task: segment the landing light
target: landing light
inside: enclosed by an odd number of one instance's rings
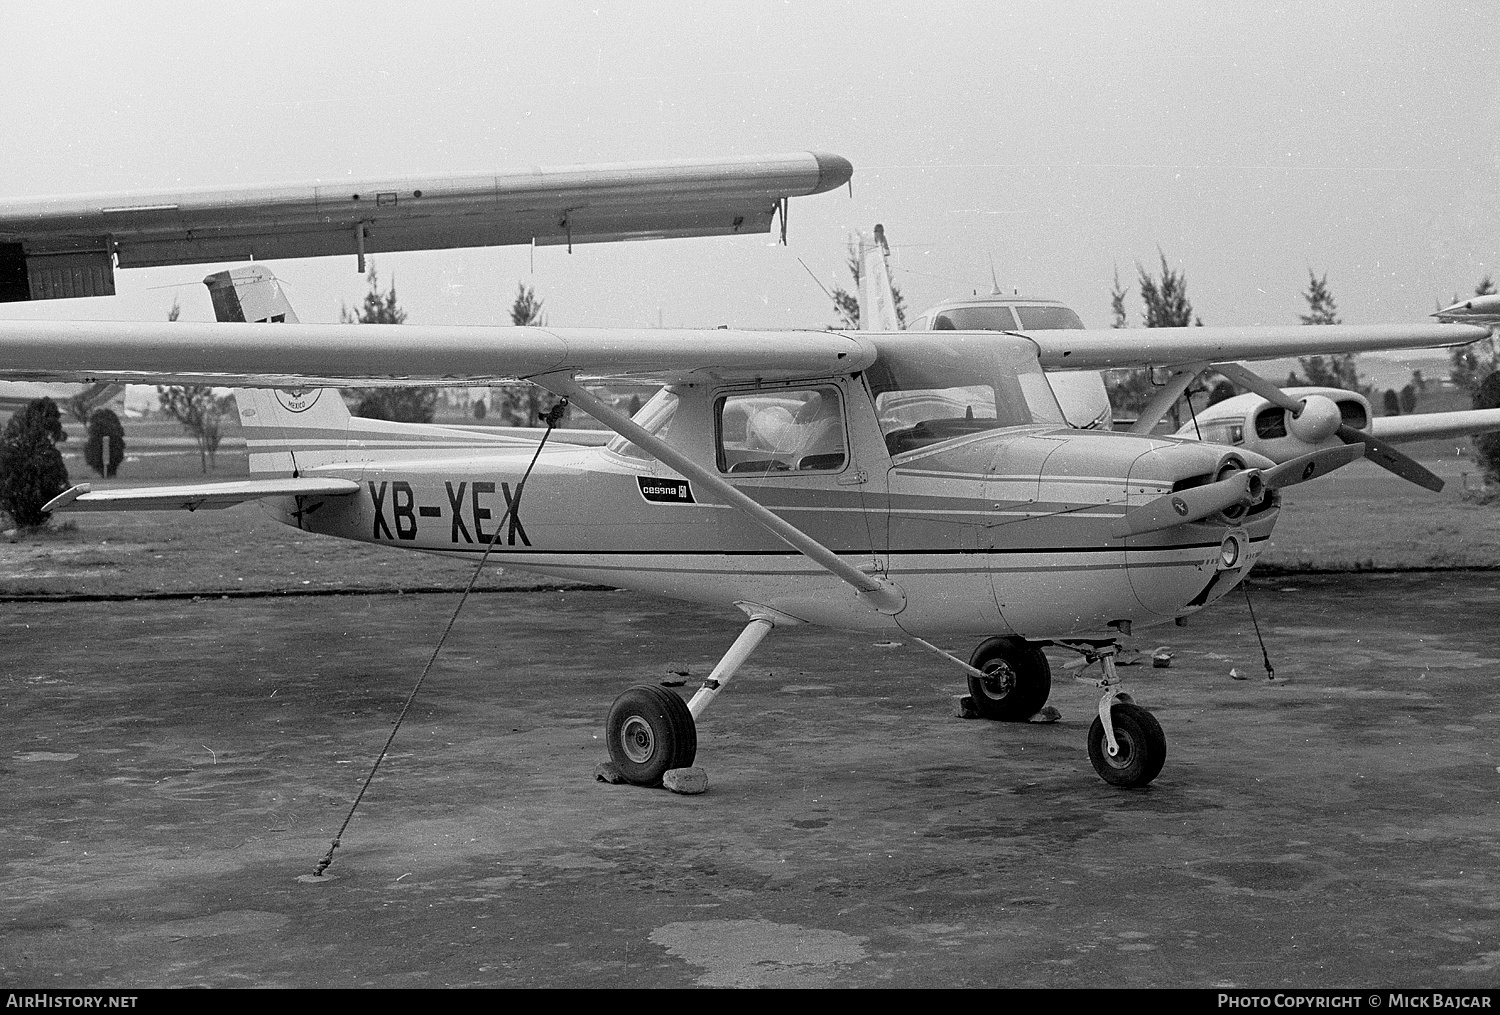
[[[1220,557],[1223,568],[1230,569],[1236,567],[1239,562],[1242,551],[1240,539],[1232,534],[1225,537],[1221,544],[1220,551]]]

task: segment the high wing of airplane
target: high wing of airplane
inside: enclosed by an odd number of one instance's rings
[[[1319,450],[1281,465],[1244,449],[1142,433],[1081,430],[1067,426],[1043,367],[1211,363],[1276,350],[1328,353],[1475,341],[1488,329],[1457,324],[1384,328],[1162,329],[1143,358],[1134,336],[1084,331],[890,333],[688,331],[226,323],[120,324],[0,321],[0,377],[233,384],[251,452],[251,480],[177,487],[165,499],[186,508],[261,498],[284,523],[326,535],[480,561],[492,554],[507,566],[743,610],[749,622],[690,702],[654,684],[629,687],[611,706],[605,736],[612,762],[628,781],[651,785],[695,760],[698,720],[763,638],[777,626],[807,623],[907,637],[964,670],[978,711],[991,719],[1026,720],[1046,703],[1052,682],[1044,645],[1067,646],[1102,664],[1101,695],[1087,750],[1098,774],[1114,786],[1145,786],[1162,770],[1167,744],[1157,720],[1123,693],[1113,657],[1122,634],[1197,614],[1243,581],[1263,550],[1280,513],[1279,490],[1332,470],[1365,453],[1361,444]],[[591,414],[617,435],[606,447],[541,443],[453,428],[353,419],[332,384],[443,384],[528,379]],[[652,379],[665,387],[631,418],[595,396],[583,382],[589,376]],[[238,295],[214,303],[260,316],[270,298],[265,274],[243,267],[207,280]],[[48,508],[163,506],[160,490],[62,490]],[[931,638],[982,638],[967,661],[938,647]]]
[[[789,199],[833,190],[851,179],[852,165],[839,156],[805,152],[770,156],[552,167],[478,174],[350,180],[246,188],[102,194],[0,201],[0,302],[113,295],[115,268],[341,255],[353,257],[362,273],[367,253],[518,244],[561,244],[767,232],[777,218],[785,239]]]

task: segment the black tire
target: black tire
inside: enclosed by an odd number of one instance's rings
[[[968,689],[978,715],[988,719],[1019,722],[1027,720],[1044,706],[1050,694],[1051,681],[1050,664],[1040,648],[1017,637],[989,638],[977,647],[968,662],[971,666],[986,673],[983,679],[972,674],[968,675]]]
[[[1088,753],[1096,772],[1109,784],[1125,788],[1145,787],[1160,773],[1166,758],[1166,739],[1158,722],[1150,712],[1139,706],[1128,703],[1116,703],[1111,710],[1111,718],[1119,753],[1113,758],[1108,755],[1102,721],[1095,717],[1088,734]]]
[[[612,705],[606,724],[606,738],[611,761],[629,783],[646,786],[659,786],[666,770],[691,766],[696,754],[696,726],[685,702],[677,693],[660,685],[634,685],[619,696]]]

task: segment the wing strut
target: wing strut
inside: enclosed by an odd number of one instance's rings
[[[528,379],[570,400],[609,427],[671,468],[703,485],[823,568],[856,589],[860,596],[881,613],[893,616],[906,606],[905,594],[895,584],[860,571],[819,542],[801,531],[720,477],[676,450],[588,392],[572,376],[554,374],[529,377]]]
[[[1187,388],[1209,364],[1205,361],[1190,364],[1176,368],[1165,384],[1158,391],[1130,428],[1133,433],[1150,434],[1157,423],[1161,420]]]

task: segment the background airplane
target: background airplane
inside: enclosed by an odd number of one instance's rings
[[[1174,435],[1245,448],[1281,464],[1317,450],[1362,443],[1370,460],[1403,478],[1437,492],[1444,481],[1391,445],[1500,430],[1500,408],[1379,417],[1363,394],[1342,389],[1306,386],[1282,388],[1239,363],[1169,364],[1157,361],[1147,364],[1171,369],[1155,398],[1127,428],[1134,433],[1152,433],[1195,380],[1206,372],[1218,373],[1249,392],[1199,410]],[[1011,333],[1084,329],[1078,314],[1057,301],[995,294],[944,301],[914,317],[908,331],[978,330]],[[1102,370],[1048,369],[1048,379],[1070,425],[1089,429],[1114,429],[1114,415]],[[859,240],[862,266],[859,288],[862,329],[878,331],[897,330],[888,262],[889,248],[882,225],[875,226],[872,240]],[[1435,314],[1443,323],[1464,322],[1481,326],[1500,326],[1500,297],[1481,297],[1460,302]],[[1246,359],[1271,359],[1283,354],[1266,351],[1262,356],[1252,352]]]

